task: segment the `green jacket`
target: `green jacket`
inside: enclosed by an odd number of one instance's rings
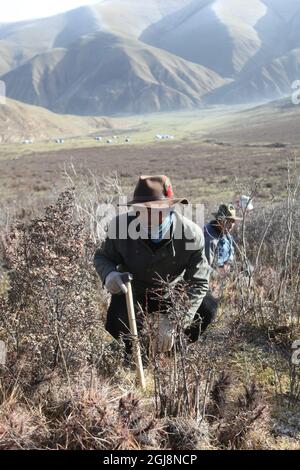
[[[159,278],[173,285],[183,281],[187,282],[188,286],[187,292],[190,302],[189,309],[184,319],[184,323],[188,326],[192,321],[206,294],[208,287],[210,269],[205,256],[204,235],[200,227],[177,212],[175,212],[171,239],[165,244],[153,251],[147,242],[139,238],[135,240],[128,237],[119,229],[120,224],[127,226],[136,218],[127,214],[118,215],[110,224],[105,242],[95,253],[94,262],[95,267],[103,283],[110,272],[115,271],[118,265],[122,265],[124,269],[133,275],[133,289],[137,297],[144,295],[147,289],[153,289]],[[117,227],[116,232],[113,227]]]

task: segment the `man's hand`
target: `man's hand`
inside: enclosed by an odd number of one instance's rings
[[[105,282],[105,286],[108,291],[112,294],[121,294],[119,293],[127,294],[127,288],[123,281],[122,274],[122,273],[115,271],[113,271],[106,276]]]
[[[175,328],[173,322],[171,322],[167,316],[163,314],[159,316],[157,324],[157,329],[155,329],[155,339],[154,337],[155,350],[157,353],[168,352],[172,349],[174,344]]]
[[[223,266],[219,266],[217,269],[218,273],[221,274],[226,274],[230,272],[231,270],[231,265],[229,263],[225,263]]]

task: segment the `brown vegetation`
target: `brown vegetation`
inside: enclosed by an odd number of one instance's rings
[[[299,337],[299,297],[300,275],[298,181],[296,169],[293,165],[288,173],[286,199],[259,210],[242,223],[236,236],[239,248],[236,269],[218,283],[221,305],[217,322],[197,344],[188,345],[180,327],[180,313],[184,307],[184,292],[173,291],[174,316],[178,315],[178,333],[175,354],[150,356],[146,370],[147,390],[143,394],[135,385],[134,371],[123,362],[123,349],[105,333],[103,323],[108,296],[100,287],[91,262],[94,249],[99,241],[94,230],[94,212],[97,203],[112,200],[120,191],[119,182],[111,179],[84,178],[74,170],[67,178],[77,187],[65,191],[43,214],[31,220],[2,225],[2,259],[0,301],[0,337],[8,346],[7,364],[0,367],[0,448],[5,449],[245,449],[296,448],[299,435],[295,426],[290,424],[290,410],[299,417],[299,368],[291,362],[292,342]],[[249,262],[255,267],[249,276],[242,275]]]

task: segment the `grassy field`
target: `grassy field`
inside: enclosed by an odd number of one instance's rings
[[[81,175],[91,170],[95,175],[118,173],[125,191],[130,195],[134,184],[140,174],[159,173],[167,173],[173,180],[177,194],[190,197],[193,202],[210,204],[232,199],[242,186],[257,180],[262,180],[259,196],[264,201],[270,199],[274,193],[279,199],[283,191],[286,174],[286,163],[289,158],[299,157],[300,149],[294,142],[282,148],[276,148],[274,134],[266,133],[262,142],[258,132],[258,138],[252,135],[251,146],[244,137],[246,126],[245,118],[241,119],[247,111],[236,108],[229,111],[222,109],[209,109],[196,112],[186,112],[133,117],[129,121],[130,130],[115,129],[102,133],[103,142],[96,142],[93,136],[69,139],[62,145],[51,142],[37,142],[31,145],[13,144],[0,144],[0,203],[4,205],[15,201],[16,206],[24,204],[30,205],[32,199],[46,201],[53,191],[60,191],[65,185],[64,167],[72,163]],[[154,138],[158,133],[174,135],[174,140],[158,141]],[[114,135],[118,137],[111,145],[105,142]],[[252,120],[258,113],[250,111]],[[125,143],[126,136],[130,136],[130,143]],[[258,123],[263,119],[260,114]]]
[[[143,145],[155,143],[157,134],[166,134],[173,135],[175,141],[197,141],[207,134],[208,131],[223,125],[235,118],[236,114],[240,108],[234,108],[232,111],[216,109],[205,109],[192,112],[162,113],[119,118],[123,125],[120,129],[118,126],[118,120],[113,121],[113,128],[96,131],[89,135],[84,135],[76,137],[65,137],[64,149],[95,147],[95,142],[94,138],[97,134],[103,137],[103,141],[96,144],[99,147],[108,146],[107,140],[115,136],[119,138],[113,141],[113,146],[120,146],[125,144],[126,136],[131,138],[130,145]],[[40,153],[51,151],[57,151],[59,144],[54,143],[55,135],[52,140],[46,139],[35,139],[33,144],[26,145],[19,143],[2,143],[0,148],[1,152],[0,157],[17,158],[33,151]]]
[[[211,143],[197,143],[168,142],[147,145],[87,147],[44,151],[24,154],[17,159],[5,158],[0,159],[0,194],[2,202],[15,197],[22,199],[27,193],[45,195],[55,189],[60,190],[65,183],[64,176],[64,166],[72,163],[80,174],[84,174],[89,170],[98,176],[117,172],[126,191],[131,193],[133,185],[140,174],[156,174],[167,173],[173,180],[177,194],[189,196],[196,203],[218,202],[234,197],[239,185],[246,185],[256,179],[263,181],[259,196],[265,200],[275,193],[280,197],[286,175],[286,159],[300,154],[300,150],[268,149],[262,147],[248,148],[247,150],[241,145],[224,146]]]

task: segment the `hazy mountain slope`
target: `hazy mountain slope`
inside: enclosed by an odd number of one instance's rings
[[[11,50],[11,48],[9,44],[5,43],[0,43],[0,76],[10,70],[12,66],[12,60],[13,50]]]
[[[299,0],[263,0],[264,4],[269,8],[270,8],[279,16],[280,16],[283,21],[287,22],[287,23],[291,21],[296,13],[299,12],[300,7]]]
[[[275,0],[262,0],[268,8],[265,16],[261,18],[255,27],[262,41],[261,49],[247,62],[242,70],[236,76],[234,82],[214,91],[206,97],[206,103],[239,104],[244,103],[259,102],[277,99],[292,92],[292,83],[300,77],[300,3],[295,0],[289,0],[282,2]]]
[[[13,100],[7,99],[6,105],[0,105],[0,142],[19,142],[23,139],[33,138],[37,140],[60,137],[66,137],[86,135],[99,130],[103,130],[124,124],[114,120],[104,118],[84,117],[63,115],[58,115],[42,108],[23,104]]]
[[[205,93],[207,103],[226,104],[260,102],[279,97],[287,93],[293,81],[299,78],[300,20],[300,5],[298,0],[182,0],[102,0],[96,5],[83,7],[45,19],[9,24],[0,24],[0,79],[6,81],[8,96],[29,103],[41,105],[60,113],[97,114],[131,113],[189,108],[200,104]]]
[[[300,4],[299,6],[299,10],[293,17],[289,24],[288,43],[289,48],[299,48],[300,46]]]
[[[223,76],[232,76],[241,69],[244,64],[261,48],[261,41],[255,29],[255,24],[266,14],[267,8],[260,0],[251,0],[251,2],[245,2],[241,0],[195,0],[180,11],[166,17],[156,24],[151,26],[142,34],[141,39],[148,43],[167,50],[186,59],[206,66],[216,71]]]
[[[63,13],[51,17],[15,23],[10,23],[0,26],[0,41],[3,40],[19,46],[25,44],[29,47],[34,47],[38,49],[43,48],[43,50],[49,49],[53,47],[66,47],[80,37],[94,32],[99,30],[103,27],[100,15],[95,8],[88,7],[82,7]]]
[[[241,0],[196,0],[179,11],[164,18],[159,22],[149,27],[141,36],[142,40],[157,47],[162,48],[193,62],[200,63],[218,72],[221,76],[234,78],[235,82],[213,92],[213,99],[208,98],[208,102],[226,104],[259,101],[273,99],[287,93],[291,87],[291,83],[298,78],[298,52],[292,50],[300,48],[300,5],[298,0],[252,0],[248,3]]]
[[[122,33],[136,38],[146,27],[190,3],[193,0],[147,0],[147,2],[142,2],[139,0],[103,0],[94,5],[85,6],[63,13],[46,18],[8,24],[0,23],[0,40],[4,39],[13,43],[18,44],[24,43],[37,45],[36,42],[37,36],[39,39],[39,43],[45,47],[64,47],[80,37],[101,30]]]
[[[12,69],[22,64],[31,58],[36,54],[36,48],[25,44],[23,46],[19,46],[2,40],[0,43],[0,76],[6,73]]]
[[[191,3],[192,0],[148,0],[144,1],[138,0],[103,0],[102,2],[91,8],[97,11],[101,16],[104,28],[108,31],[119,34],[136,38],[138,38],[144,30],[152,24],[158,22],[163,18],[179,10],[185,6]]]
[[[8,24],[0,24],[0,48],[2,52],[6,48],[10,49],[14,46],[18,51],[19,60],[12,60],[15,54],[11,54],[10,69],[23,63],[28,59],[55,47],[67,47],[82,36],[93,34],[98,31],[116,32],[134,37],[138,37],[142,30],[152,23],[160,20],[164,15],[169,14],[192,0],[149,0],[145,3],[138,0],[102,0],[99,4],[81,7],[70,11],[47,18]],[[0,74],[10,70],[2,67]],[[31,55],[27,52],[31,51]]]
[[[300,48],[294,50],[283,56],[275,59],[269,63],[255,69],[247,75],[243,74],[239,79],[218,89],[208,94],[205,98],[205,102],[211,104],[216,104],[221,102],[224,104],[238,104],[274,100],[286,95],[292,94],[292,85],[293,81],[300,77]]]
[[[238,111],[235,117],[231,116],[225,124],[211,130],[206,137],[214,138],[223,141],[245,143],[252,145],[258,143],[263,143],[267,144],[271,143],[300,144],[299,126],[300,114],[300,105],[294,105],[289,97],[247,110],[242,112]]]
[[[140,113],[193,107],[200,104],[204,94],[218,86],[223,85],[224,81],[217,74],[198,65],[189,63],[166,52],[144,45],[137,40],[122,39],[109,33],[97,33],[92,37],[82,39],[67,49],[54,49],[47,53],[37,56],[27,63],[3,76],[6,83],[8,96],[18,100],[43,106],[58,112],[65,112],[73,114],[91,114]]]
[[[288,0],[284,2],[277,0],[262,0],[268,9],[265,15],[259,20],[255,26],[257,33],[261,39],[261,47],[257,54],[247,62],[238,77],[241,78],[247,78],[247,74],[262,66],[264,66],[276,59],[288,54],[294,49],[300,47],[300,5],[298,0]]]
[[[1,50],[11,50],[10,69],[20,65],[36,55],[44,52],[56,47],[67,47],[73,42],[82,36],[100,30],[102,26],[99,16],[90,7],[83,7],[75,10],[48,18],[44,18],[39,20],[27,21],[19,23],[14,23],[0,26],[0,46]]]

